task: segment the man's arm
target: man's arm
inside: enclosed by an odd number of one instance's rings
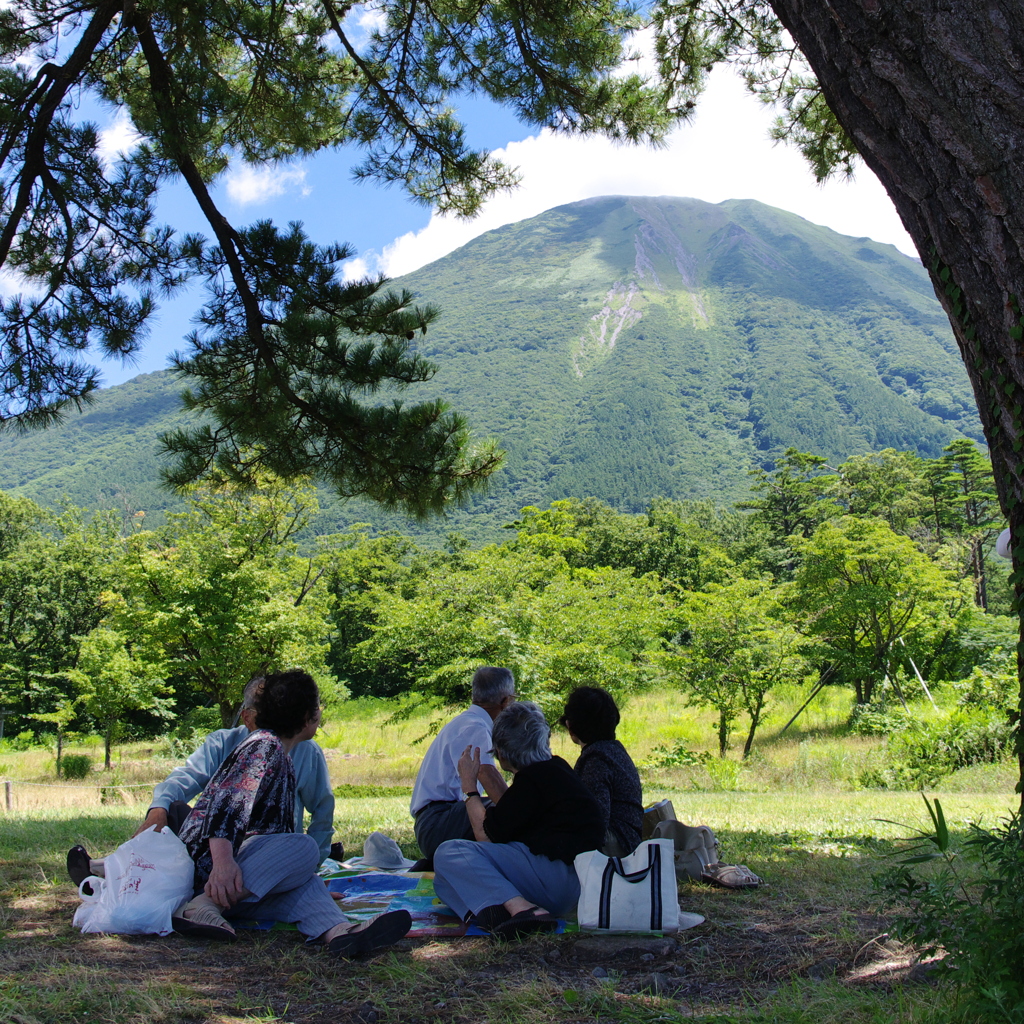
[[[331,788],[328,768],[323,750],[311,739],[298,745],[291,751],[297,782],[296,831],[301,831],[303,808],[310,813],[311,819],[306,831],[318,844],[321,862],[329,856],[334,829],[333,819],[335,807],[335,799]]]

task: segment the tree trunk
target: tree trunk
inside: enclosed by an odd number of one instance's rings
[[[727,750],[729,727],[729,720],[725,714],[720,712],[718,732],[719,748],[719,757],[725,759]]]
[[[109,770],[111,766],[111,755],[112,737],[114,726],[114,722],[112,719],[108,721],[104,739],[105,741],[105,753],[104,770]]]
[[[985,576],[984,547],[984,539],[980,537],[972,540],[972,566],[975,578],[975,595],[977,605],[986,611],[988,607],[987,596],[987,585]]]
[[[889,194],[932,277],[938,297],[949,317],[974,389],[990,452],[1001,506],[1008,515],[1012,532],[1015,590],[1020,596],[1024,557],[1024,458],[1015,450],[1024,434],[1024,348],[1019,341],[1024,293],[1024,5],[1010,0],[902,0],[770,0],[772,7],[797,42],[818,77],[825,99]],[[1024,779],[1024,750],[1017,741]],[[1024,669],[1024,645],[1018,648]]]
[[[745,760],[749,757],[758,723],[758,719],[752,716],[750,726],[747,735],[742,754],[742,759]]]
[[[56,774],[57,778],[61,778],[62,772],[63,738],[63,730],[58,727],[57,734],[56,761]]]

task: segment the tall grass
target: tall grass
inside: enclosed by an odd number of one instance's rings
[[[800,687],[782,687],[773,695],[775,703],[747,761],[738,758],[744,723],[736,723],[734,746],[725,760],[713,756],[692,764],[673,763],[672,752],[716,753],[716,717],[708,710],[690,708],[680,690],[666,689],[637,694],[623,704],[619,737],[642,769],[648,795],[663,791],[778,793],[814,791],[856,792],[866,771],[884,762],[885,737],[853,735],[846,728],[852,706],[852,694],[840,688],[826,688],[784,734],[781,730],[806,698]],[[438,727],[451,716],[451,709],[420,710],[396,721],[398,703],[360,698],[332,708],[317,738],[326,753],[333,783],[382,790],[411,786],[426,748]],[[39,746],[20,753],[0,747],[0,779],[13,780],[12,797],[16,810],[47,806],[96,807],[118,802],[132,805],[148,801],[150,788],[178,762],[167,740],[119,745],[110,772],[97,767],[80,783],[56,778],[53,752]],[[970,767],[943,781],[944,792],[1012,793],[1016,777],[1013,763]],[[553,729],[552,750],[573,763],[578,752],[563,729]],[[911,715],[922,720],[938,713],[924,699],[910,702]],[[66,751],[96,754],[98,738],[68,744]]]

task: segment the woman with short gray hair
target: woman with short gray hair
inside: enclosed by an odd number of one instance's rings
[[[453,840],[440,844],[434,856],[435,892],[457,915],[499,938],[512,938],[556,928],[558,918],[571,911],[579,899],[579,883],[573,864],[578,853],[597,848],[604,839],[601,809],[566,761],[550,753],[550,730],[540,709],[530,701],[513,702],[495,720],[492,733],[493,754],[503,769],[514,776],[509,786],[493,766],[481,765],[479,748],[467,747],[457,765],[475,840]],[[487,809],[479,795],[479,781],[494,804]]]

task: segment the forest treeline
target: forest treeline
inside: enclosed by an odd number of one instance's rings
[[[898,722],[905,747],[923,741],[929,755],[894,765],[888,785],[941,761],[936,744],[954,761],[998,760],[1012,743],[1015,639],[1005,561],[992,556],[993,539],[1003,527],[987,456],[971,440],[957,440],[934,459],[889,449],[831,466],[822,458],[789,448],[771,471],[753,469],[749,497],[732,507],[703,501],[656,500],[643,514],[623,513],[592,497],[524,508],[503,543],[475,549],[454,533],[443,550],[427,550],[395,532],[375,536],[367,525],[300,543],[317,508],[315,488],[268,479],[248,494],[213,480],[188,492],[188,509],[149,531],[143,514],[90,513],[69,507],[57,513],[0,492],[0,709],[6,713],[6,744],[63,743],[71,733],[100,732],[109,748],[119,739],[176,731],[183,736],[232,721],[243,684],[255,673],[300,665],[318,677],[329,702],[352,696],[394,697],[399,708],[464,701],[472,669],[483,662],[509,665],[522,693],[554,713],[571,687],[598,684],[621,696],[654,685],[679,686],[692,704],[716,712],[720,756],[737,728],[745,757],[781,683],[850,687],[855,695],[854,721],[865,731],[889,731]],[[906,729],[906,699],[945,685],[953,697],[937,736],[922,739]]]

